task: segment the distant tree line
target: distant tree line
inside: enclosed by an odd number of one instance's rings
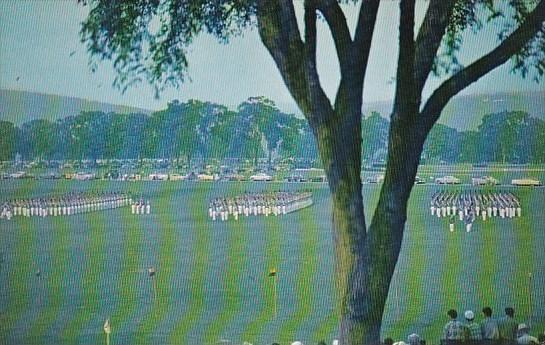
[[[0,161],[13,160],[18,152],[25,160],[53,160],[169,158],[176,158],[190,165],[193,159],[247,159],[257,164],[258,159],[266,158],[271,164],[274,159],[291,158],[310,161],[319,161],[316,145],[307,122],[293,115],[281,112],[272,101],[262,97],[252,97],[239,105],[235,111],[221,105],[193,100],[183,103],[176,101],[169,103],[166,109],[154,112],[150,115],[107,113],[96,111],[85,112],[54,121],[42,119],[29,121],[18,127],[7,121],[0,121]],[[545,163],[545,122],[524,112],[512,111],[485,115],[477,131],[460,131],[441,124],[436,124],[428,137],[423,150],[423,161],[429,163],[473,163],[490,162],[513,163]],[[381,162],[385,160],[387,152],[389,121],[375,111],[368,116],[364,116],[362,124],[363,160],[367,162]]]
[[[316,149],[307,147],[314,144],[310,130],[303,120],[293,115],[281,112],[272,101],[262,97],[252,97],[239,105],[236,111],[231,110],[224,106],[212,103],[193,100],[183,103],[176,101],[169,103],[166,109],[154,112],[150,115],[138,113],[129,114],[107,113],[99,111],[86,111],[54,121],[43,119],[29,121],[18,127],[8,121],[0,121],[0,161],[13,160],[17,152],[26,160],[54,160],[170,158],[175,158],[190,164],[193,159],[225,158],[246,159],[256,162],[260,158],[266,157],[271,161],[276,158],[287,158],[296,156],[311,159],[316,156]]]
[[[521,111],[505,111],[485,115],[476,131],[460,131],[442,124],[435,124],[427,138],[422,155],[422,163],[479,163],[488,162],[522,164],[533,163],[545,163],[545,121],[541,120]],[[381,161],[386,159],[389,122],[377,113],[373,113],[362,121],[363,153],[363,159],[369,161]]]

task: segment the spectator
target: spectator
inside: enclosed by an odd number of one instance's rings
[[[538,337],[539,345],[545,345],[545,333],[543,334],[539,334]]]
[[[414,333],[408,336],[408,344],[411,345],[420,345],[420,336]]]
[[[519,335],[517,339],[517,344],[522,345],[538,345],[539,343],[538,339],[534,337],[529,335],[529,326],[523,323],[521,323],[518,327]]]
[[[496,321],[492,319],[492,309],[489,307],[485,307],[482,311],[484,315],[485,319],[481,322],[481,328],[483,340],[489,340],[493,341],[499,339],[499,334],[498,325]]]
[[[461,322],[457,321],[457,310],[452,309],[447,312],[447,314],[451,319],[444,327],[443,335],[442,339],[447,341],[463,341],[465,338],[465,329]]]
[[[475,316],[473,312],[474,311],[468,310],[463,314],[466,320],[465,328],[466,326],[466,339],[469,340],[482,340],[482,336],[481,329],[480,325],[474,321]]]
[[[508,341],[512,341],[516,340],[518,323],[514,319],[514,309],[510,307],[505,308],[505,316],[498,320],[498,324],[500,339]]]

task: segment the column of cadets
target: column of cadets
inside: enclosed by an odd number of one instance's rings
[[[521,204],[518,198],[512,192],[487,192],[467,191],[459,192],[441,191],[435,193],[432,197],[430,204],[431,215],[439,217],[450,217],[450,230],[454,232],[454,224],[457,218],[466,224],[466,231],[471,231],[471,225],[477,218],[481,217],[484,222],[488,218],[495,217],[506,218],[521,217],[522,213]]]
[[[247,193],[233,197],[221,197],[211,200],[209,204],[209,217],[213,220],[227,221],[231,215],[236,221],[241,216],[255,216],[262,215],[267,216],[271,215],[278,216],[287,214],[309,206],[313,204],[312,195],[310,192],[280,192]]]
[[[14,217],[37,217],[60,216],[68,216],[83,213],[111,209],[127,206],[134,203],[129,195],[124,193],[118,192],[88,193],[73,193],[63,194],[65,195],[23,199],[16,199],[3,202],[0,206],[0,218],[10,219]]]

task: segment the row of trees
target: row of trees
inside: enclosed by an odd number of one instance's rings
[[[316,156],[316,151],[311,149],[300,151],[301,143],[313,144],[310,133],[303,120],[292,115],[283,113],[268,99],[261,97],[251,98],[239,105],[237,111],[233,111],[222,105],[191,100],[186,103],[175,101],[169,103],[166,109],[155,112],[149,116],[145,114],[128,114],[106,113],[98,111],[84,112],[52,122],[44,119],[34,120],[17,127],[10,122],[0,121],[0,160],[12,160],[18,152],[25,159],[103,159],[174,158],[185,160],[189,165],[194,158],[223,158],[227,157],[251,159],[255,161],[266,155],[271,161],[275,155],[289,157],[307,153]]]
[[[423,148],[422,155],[423,162],[432,163],[476,163],[489,162],[525,164],[530,163],[545,163],[545,147],[543,143],[545,139],[545,121],[520,111],[505,112],[489,114],[484,116],[477,130],[460,131],[442,124],[435,124],[428,136]],[[363,143],[365,147],[362,158],[368,161],[382,161],[386,159],[388,138],[389,122],[377,113],[373,112],[370,116],[362,120],[362,131]]]
[[[27,159],[94,159],[179,158],[190,164],[193,158],[229,158],[252,159],[257,165],[257,159],[267,157],[270,163],[274,157],[303,159],[313,161],[318,161],[318,152],[309,127],[303,120],[278,110],[272,101],[262,97],[249,99],[233,111],[221,105],[191,100],[185,104],[174,100],[166,109],[154,113],[150,116],[143,114],[122,114],[98,112],[85,112],[53,122],[41,119],[25,123],[19,128],[10,122],[0,120],[0,160],[12,160],[17,152]],[[460,131],[441,124],[436,124],[429,134],[422,155],[426,163],[469,163],[490,162],[513,163],[545,163],[545,122],[524,112],[513,111],[489,114],[484,117],[477,131]],[[389,121],[374,111],[362,120],[363,161],[380,162],[386,160],[388,139]]]

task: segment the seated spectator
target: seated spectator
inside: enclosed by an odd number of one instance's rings
[[[514,319],[514,309],[509,307],[505,309],[505,316],[498,320],[498,327],[499,331],[500,339],[508,341],[513,341],[516,339],[518,324]]]
[[[467,310],[464,314],[464,316],[466,320],[465,329],[466,327],[466,339],[469,340],[482,340],[481,326],[478,323],[474,322],[475,315],[474,314],[471,310]]]
[[[482,311],[484,315],[485,319],[481,322],[481,328],[483,340],[489,340],[493,341],[499,339],[499,334],[498,325],[496,321],[492,319],[492,309],[489,307],[485,307]]]
[[[457,320],[458,315],[456,310],[452,309],[447,312],[447,314],[451,319],[444,327],[443,335],[442,339],[448,341],[461,341],[465,340],[465,329],[462,323]]]
[[[538,339],[528,334],[530,329],[526,324],[522,323],[518,326],[518,329],[519,335],[517,339],[517,344],[522,345],[538,345],[539,343]]]

